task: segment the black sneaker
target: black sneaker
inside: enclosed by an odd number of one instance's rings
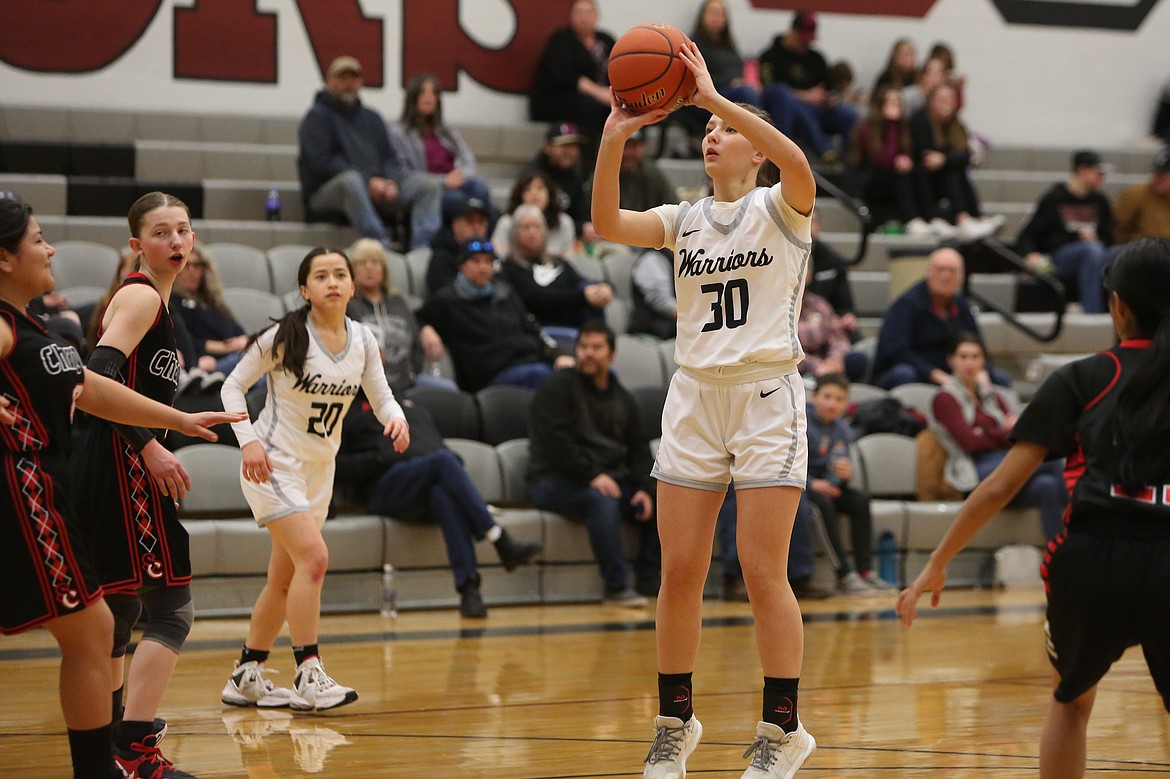
[[[461,591],[460,610],[461,615],[466,618],[483,618],[487,616],[487,610],[480,591],[478,583],[474,582],[470,582],[465,584]]]
[[[509,572],[522,565],[528,563],[542,551],[542,545],[538,542],[521,542],[514,539],[505,529],[501,528],[501,534],[494,544],[503,566]]]
[[[115,764],[127,779],[198,779],[193,775],[178,769],[161,753],[158,744],[166,732],[165,723],[163,729],[149,734],[140,742],[133,742],[127,749],[115,745],[114,756]]]

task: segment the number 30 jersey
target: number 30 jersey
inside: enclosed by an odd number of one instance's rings
[[[372,333],[366,326],[346,318],[347,340],[341,352],[335,355],[322,344],[310,320],[305,321],[310,341],[301,379],[281,368],[272,348],[277,328],[274,324],[252,344],[223,384],[221,398],[226,411],[247,411],[245,392],[262,376],[267,375],[267,391],[265,404],[254,424],[247,421],[232,424],[241,448],[252,441],[260,441],[266,450],[278,449],[303,462],[332,461],[340,445],[341,425],[350,404],[360,389],[364,389],[379,420],[384,424],[394,417],[406,418],[386,380],[378,348]]]
[[[796,212],[782,199],[780,183],[768,189],[757,187],[735,202],[716,202],[711,196],[695,202],[665,205],[652,209],[664,223],[666,248],[673,249],[678,318],[675,360],[680,366],[701,369],[757,363],[800,362],[804,355],[797,336],[797,323],[811,246],[811,219]]]

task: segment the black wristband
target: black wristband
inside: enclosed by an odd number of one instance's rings
[[[100,345],[93,350],[87,367],[94,372],[112,379],[121,383],[125,382],[122,370],[128,358],[119,350],[110,346]],[[110,424],[135,452],[139,452],[154,438],[154,434],[147,428],[110,422]]]

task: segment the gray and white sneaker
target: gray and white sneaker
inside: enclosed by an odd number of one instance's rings
[[[266,678],[265,673],[278,673],[255,661],[251,661],[241,664],[237,661],[235,669],[225,685],[221,697],[223,703],[234,706],[268,708],[282,708],[287,707],[299,710],[309,710],[313,708],[306,700],[292,690],[276,686],[272,681]]]
[[[867,584],[863,578],[855,571],[851,571],[839,579],[839,590],[847,595],[856,596],[870,596],[875,594],[875,590]]]
[[[892,592],[898,590],[897,586],[881,578],[876,571],[871,569],[864,574],[861,578],[874,590],[886,592]]]
[[[294,686],[296,694],[309,704],[309,707],[318,711],[337,707],[357,700],[358,696],[355,690],[340,685],[327,674],[319,657],[314,656],[307,659],[299,665],[296,671]]]
[[[678,718],[659,715],[655,717],[654,724],[656,731],[654,740],[644,762],[643,779],[683,779],[686,775],[685,763],[700,741],[703,730],[701,724],[693,714],[685,724]]]
[[[794,732],[786,734],[779,726],[765,722],[758,722],[756,739],[744,753],[743,757],[752,759],[748,769],[742,774],[741,779],[792,779],[815,750],[816,744],[815,739],[803,728],[798,719],[797,728]]]

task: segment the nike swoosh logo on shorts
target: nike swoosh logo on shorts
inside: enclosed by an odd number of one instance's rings
[[[760,397],[765,398],[779,390],[782,387],[778,387],[766,392],[762,390],[760,392]]]
[[[681,233],[680,238],[684,238],[694,233],[698,232],[700,228],[695,228]]]

